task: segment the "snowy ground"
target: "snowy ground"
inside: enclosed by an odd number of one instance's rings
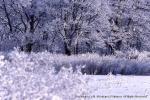
[[[58,55],[50,54],[46,52],[45,53],[31,54],[20,53],[15,51],[6,55],[0,54],[0,100],[150,100],[150,76],[127,76],[115,75],[117,76],[111,75],[83,75],[80,68],[86,64],[90,66],[99,66],[100,62],[104,62],[104,66],[99,68],[105,68],[109,69],[109,66],[105,66],[108,62],[103,61],[111,61],[110,65],[116,66],[120,61],[115,61],[113,57],[100,57],[96,55],[91,56],[89,55],[85,55],[77,57],[75,56],[69,57],[62,55]],[[146,71],[147,67],[149,70],[149,58],[142,61],[145,61],[141,63],[140,60],[135,61],[135,65],[139,65],[140,68],[139,70],[144,68]],[[133,68],[132,63],[128,64],[126,63],[124,64],[129,66],[129,68],[127,71],[135,71],[133,70],[129,70]],[[73,63],[77,69],[73,71]],[[121,61],[117,68],[122,65]],[[140,66],[141,65],[145,65],[144,67]],[[57,70],[56,72],[55,67]],[[58,70],[59,67],[59,72]]]
[[[116,76],[109,75],[105,76],[88,76],[89,80],[88,87],[89,85],[89,90],[92,89],[92,93],[91,91],[90,95],[86,95],[87,100],[150,100],[150,77],[146,76]],[[81,97],[84,98],[86,97]],[[105,96],[107,97],[104,97]]]
[[[22,76],[22,79],[18,75],[18,79],[14,79],[12,80],[7,77],[9,81],[4,81],[1,83],[0,90],[0,100],[150,100],[150,77],[144,76],[114,76],[110,75],[102,76],[80,76],[81,79],[82,77],[82,81],[80,84],[78,76],[71,77],[65,78],[58,80],[57,76],[48,80],[48,78],[46,81],[44,80],[45,76],[39,78],[35,75],[30,77],[26,79],[26,78]],[[12,81],[17,81],[18,83],[12,84],[10,87],[10,85]],[[39,80],[40,78],[44,81],[43,82]],[[50,80],[54,81],[50,84]],[[8,87],[3,88],[4,85]],[[20,78],[20,82],[19,82],[18,82],[19,78]],[[69,78],[75,78],[70,80]],[[63,77],[58,76],[61,78]]]

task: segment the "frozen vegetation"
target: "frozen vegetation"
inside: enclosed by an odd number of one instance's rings
[[[149,81],[148,77],[143,76],[150,76],[150,0],[0,0],[0,100],[78,100],[91,99],[89,98],[78,98],[82,95],[96,94],[99,92],[108,94],[106,85],[111,82],[107,81],[109,77],[108,74],[112,77],[110,81],[116,82],[122,85],[109,90],[116,95],[122,92],[127,91],[124,93],[128,92],[134,95],[139,93],[143,94],[150,89],[145,87],[149,87]],[[121,75],[135,75],[135,77],[121,77]],[[137,88],[142,84],[143,87],[141,93]],[[134,84],[130,86],[130,82],[123,80],[126,78]],[[140,81],[138,79],[138,75],[142,75]],[[94,90],[100,87],[101,90]],[[93,77],[87,75],[93,75]],[[13,50],[14,48],[18,49]]]
[[[42,69],[49,70],[49,68],[53,68],[55,71],[55,73],[58,73],[63,67],[66,68],[72,68],[74,72],[75,71],[81,70],[79,71],[84,74],[101,75],[106,75],[110,73],[114,74],[131,75],[150,75],[150,53],[148,52],[138,52],[137,50],[133,50],[129,52],[125,53],[119,52],[114,55],[106,56],[103,55],[103,56],[96,54],[85,54],[75,55],[69,56],[61,54],[54,54],[44,51],[46,52],[35,53],[33,52],[29,54],[30,53],[27,53],[21,52],[16,49],[16,50],[7,54],[4,54],[4,60],[5,58],[7,62],[11,63],[12,66],[18,62],[17,66],[26,66],[25,69],[25,70],[30,71],[35,70],[41,72],[44,70]]]
[[[122,59],[119,54],[119,57],[111,56],[104,56],[102,57],[96,54],[87,54],[72,56],[61,55],[48,53],[49,52],[33,53],[29,54],[15,50],[9,53],[5,54],[6,53],[1,53],[0,58],[0,100],[92,100],[88,98],[90,97],[84,98],[79,96],[87,96],[98,95],[96,96],[105,95],[109,95],[107,90],[110,89],[110,95],[116,95],[116,96],[120,95],[123,96],[128,95],[147,96],[150,91],[148,87],[150,87],[149,78],[140,77],[144,80],[139,81],[137,77],[114,76],[113,77],[110,72],[114,74],[126,74],[145,75],[149,74],[150,68],[150,64],[148,54],[150,53],[129,53],[130,55],[133,54],[132,56],[138,55],[139,58],[130,60],[124,56]],[[109,74],[111,75],[105,76],[91,76],[83,75],[84,70],[88,74]],[[144,87],[139,90],[138,89],[141,83]],[[119,95],[119,90],[122,91]],[[138,85],[137,83],[138,80]],[[100,99],[95,99],[98,100]],[[146,100],[148,99],[143,99]]]
[[[82,95],[88,91],[85,91],[86,87],[85,81],[83,81],[83,75],[82,77],[80,71],[73,72],[71,68],[65,69],[67,68],[63,68],[56,74],[51,63],[53,63],[53,55],[49,54],[48,55],[45,53],[28,55],[24,53],[14,52],[13,52],[8,55],[10,57],[5,59],[5,58],[2,54],[0,57],[0,100],[76,100],[75,98],[75,94],[78,93],[78,95]]]
[[[0,51],[11,51],[15,47],[19,47],[21,51],[28,52],[38,52],[47,50],[48,52],[55,53],[59,53],[69,55],[85,53],[95,53],[108,55],[112,55],[119,51],[123,52],[130,51],[130,49],[136,49],[139,51],[150,51],[150,34],[149,36],[150,28],[150,0],[41,0],[0,0]]]

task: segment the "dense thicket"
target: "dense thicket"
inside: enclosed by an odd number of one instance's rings
[[[150,32],[150,0],[0,0],[0,51],[7,51],[12,49],[15,47],[19,47],[23,51],[29,52],[33,51],[36,52],[46,50],[54,53],[63,53],[68,55],[75,54],[83,53],[92,52],[103,54],[114,54],[118,51],[126,51],[134,48],[140,51],[146,50],[150,50],[149,40],[150,36],[149,32]]]

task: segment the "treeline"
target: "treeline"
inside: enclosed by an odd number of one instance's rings
[[[68,55],[84,53],[96,53],[108,55],[110,54],[114,54],[118,51],[126,51],[134,48],[140,51],[146,50],[150,50],[149,41],[150,37],[149,34],[150,30],[149,26],[150,18],[150,4],[149,0],[143,0],[145,1],[138,0],[134,1],[128,0],[0,0],[0,50],[3,51],[10,50],[14,47],[19,47],[21,51],[30,52],[39,52],[45,50],[54,53],[62,53]]]

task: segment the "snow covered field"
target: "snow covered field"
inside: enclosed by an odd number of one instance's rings
[[[13,79],[9,79],[10,77],[11,76],[7,76],[7,80],[10,80],[8,81],[3,81],[0,86],[0,100],[149,100],[150,98],[150,77],[142,76],[115,76],[109,75],[105,76],[80,76],[80,78],[82,77],[82,83],[81,80],[79,82],[79,76],[76,76],[72,77],[73,79],[69,76],[69,78],[66,78],[58,79],[57,75],[51,79],[44,80],[47,77],[45,76],[37,78],[37,76],[31,76],[31,77],[24,75],[24,78],[23,76],[15,75],[19,77]],[[1,78],[1,80],[3,79],[5,78]],[[16,83],[13,82],[18,82]]]
[[[58,55],[47,53],[48,52],[38,53],[26,54],[22,52],[21,53],[17,51],[13,51],[13,52],[6,54],[1,53],[0,58],[0,100],[150,100],[150,76],[129,76],[115,75],[117,76],[111,75],[83,75],[81,72],[81,68],[85,68],[86,64],[91,66],[96,65],[103,63],[109,70],[109,65],[115,66],[116,65],[119,67],[118,61],[127,61],[125,60],[117,60],[111,56],[111,58],[107,57],[100,57],[97,55],[92,55],[94,56],[87,55],[73,56],[69,57],[62,55]],[[149,63],[149,58],[135,60],[133,64],[132,63],[128,64],[129,69],[133,67],[132,64],[140,66],[144,64],[144,69],[148,69]],[[104,64],[108,61],[110,62],[108,65]],[[99,68],[104,68],[103,66]],[[133,70],[128,70],[131,71]],[[125,63],[124,64],[125,67]]]
[[[92,91],[89,96],[88,94],[87,96],[88,100],[150,100],[150,77],[148,76],[118,76],[109,75],[105,76],[88,76],[89,80],[88,87],[89,85],[89,90],[91,89]]]

